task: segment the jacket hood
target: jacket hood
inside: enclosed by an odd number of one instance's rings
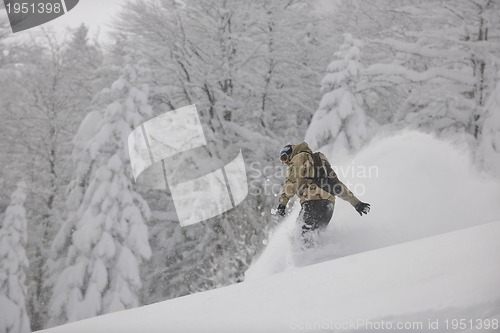
[[[296,145],[292,145],[292,153],[290,158],[292,158],[296,156],[298,154],[302,152],[304,152],[313,153],[306,142],[303,142]]]

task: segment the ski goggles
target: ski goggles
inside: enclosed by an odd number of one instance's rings
[[[292,146],[290,145],[286,145],[288,146],[283,147],[281,151],[280,152],[280,159],[282,162],[286,162],[290,159],[292,152]]]

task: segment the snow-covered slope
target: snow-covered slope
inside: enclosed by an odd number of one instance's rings
[[[311,331],[340,328],[357,329],[376,328],[396,328],[400,325],[412,326],[415,331],[423,332],[428,331],[428,324],[439,325],[439,331],[445,331],[446,320],[461,319],[467,320],[466,325],[500,320],[500,221],[333,260],[305,267],[293,269],[267,277],[131,310],[119,312],[54,328],[42,332],[49,333],[88,333],[177,332],[286,332],[304,329]],[[496,332],[493,325],[490,330],[480,330],[484,332]]]
[[[316,251],[300,256],[299,260],[294,260],[290,244],[296,228],[296,219],[300,208],[298,204],[269,239],[268,246],[247,272],[246,280],[253,279],[283,271],[291,267],[309,264],[397,244],[488,222],[500,220],[500,182],[496,179],[483,174],[475,167],[467,148],[438,139],[431,135],[415,131],[404,131],[394,135],[382,137],[375,140],[350,160],[340,161],[326,151],[330,160],[336,165],[338,175],[358,196],[362,200],[372,204],[372,210],[368,215],[360,217],[350,205],[337,199],[334,215],[330,224],[319,240],[320,246]]]
[[[114,332],[279,332],[344,328],[360,330],[371,324],[381,328],[382,323],[418,325],[414,331],[427,331],[430,319],[433,330],[438,323],[440,331],[453,327],[452,319],[482,320],[500,317],[500,222],[490,222],[500,220],[500,185],[498,180],[482,174],[476,169],[467,150],[420,132],[406,131],[393,135],[376,139],[351,160],[337,161],[334,156],[328,156],[337,167],[339,177],[355,191],[361,199],[372,204],[372,212],[362,218],[346,203],[338,200],[332,223],[320,237],[318,248],[303,252],[292,250],[291,239],[296,227],[297,206],[271,237],[265,250],[249,269],[244,283],[180,298],[132,310],[111,314],[50,329],[45,333]]]

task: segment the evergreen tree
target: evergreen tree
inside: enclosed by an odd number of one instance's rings
[[[313,149],[317,149],[331,143],[330,149],[337,154],[344,154],[356,151],[366,142],[370,135],[369,125],[370,121],[363,110],[356,94],[356,86],[360,77],[362,66],[360,62],[360,50],[362,43],[349,34],[345,34],[344,43],[335,54],[336,59],[330,63],[327,69],[327,73],[322,82],[322,89],[326,92],[321,100],[318,111],[314,115],[305,137]]]
[[[26,302],[27,292],[25,283],[26,281],[26,274],[25,272],[28,267],[28,260],[26,256],[25,248],[27,241],[27,229],[26,214],[24,206],[26,198],[26,183],[20,182],[12,195],[10,204],[7,208],[0,231],[0,332],[19,333],[31,332],[29,321],[26,309]]]
[[[104,83],[99,76],[103,58],[99,45],[90,41],[88,34],[88,27],[82,24],[73,31],[67,44],[62,51],[62,61],[64,73],[63,77],[66,87],[67,92],[71,97],[71,102],[68,107],[68,111],[75,115],[73,130],[76,130],[79,124],[85,116],[92,99],[99,90],[105,87],[104,84],[109,84],[109,82]]]
[[[60,230],[54,243],[53,250],[55,256],[54,267],[64,268],[54,283],[50,307],[50,325],[58,324],[134,307],[139,305],[138,293],[141,287],[139,264],[151,256],[146,223],[151,215],[148,205],[135,190],[126,143],[131,130],[141,124],[153,112],[147,103],[148,87],[141,82],[146,72],[141,63],[129,59],[121,77],[113,83],[111,89],[105,89],[96,101],[108,100],[108,105],[100,116],[94,113],[91,117],[101,118],[95,133],[85,145],[83,151],[75,148],[75,161],[77,170],[68,199],[68,206],[76,208],[75,214],[71,214]],[[90,129],[86,126],[94,122],[87,118],[80,132],[80,138],[85,137],[84,132]]]

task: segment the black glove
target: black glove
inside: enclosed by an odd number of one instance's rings
[[[286,206],[281,204],[279,205],[278,206],[276,212],[278,215],[283,216],[285,215]]]
[[[367,214],[370,210],[370,204],[361,202],[359,202],[355,207],[356,211],[360,214],[361,217],[363,214]]]

